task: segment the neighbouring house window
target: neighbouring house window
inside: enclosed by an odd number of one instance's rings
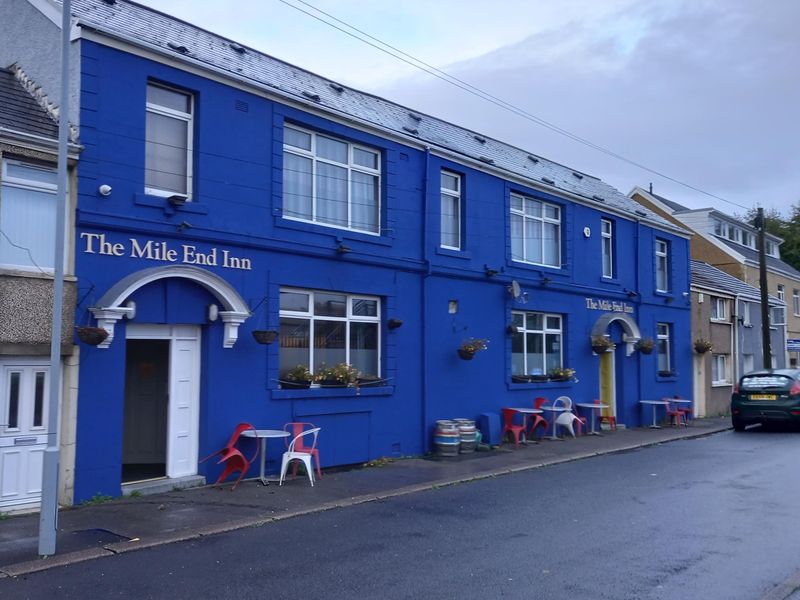
[[[743,373],[747,373],[754,370],[754,354],[743,354]]]
[[[331,367],[343,363],[353,364],[363,375],[380,375],[380,300],[376,297],[351,295],[342,293],[285,288],[280,291],[280,336],[279,369],[281,375],[297,365],[305,365],[314,373],[324,366]]]
[[[512,375],[545,375],[554,369],[562,367],[562,315],[530,312],[512,312],[512,323],[517,329],[517,333],[512,334]]]
[[[162,196],[182,196],[188,199],[191,195],[192,184],[193,124],[193,98],[191,94],[167,87],[151,83],[147,85],[146,111],[145,178],[145,193]]]
[[[659,373],[671,373],[670,348],[670,326],[666,323],[657,323],[657,363]]]
[[[793,304],[793,312],[794,316],[800,316],[800,290],[795,289],[793,292],[792,302]]]
[[[55,245],[57,173],[55,169],[14,160],[3,160],[2,167],[0,193],[0,265],[26,270],[53,269],[55,256]]]
[[[779,300],[784,301],[785,301],[785,286],[781,284],[777,284],[777,295]]]
[[[750,307],[750,303],[742,301],[742,323],[746,326],[750,326],[751,322]]]
[[[778,258],[778,247],[775,243],[770,241],[766,241],[765,246],[765,250],[767,255],[772,256]]]
[[[608,278],[614,278],[613,252],[613,225],[611,221],[606,219],[601,219],[602,268],[603,272],[603,277]]]
[[[656,278],[656,291],[665,292],[669,291],[669,247],[667,242],[663,240],[657,239],[655,243],[655,256]]]
[[[713,220],[714,231],[715,235],[720,236],[725,236],[725,226],[718,218]]]
[[[511,212],[511,238],[512,260],[547,266],[560,267],[561,261],[561,242],[560,238],[561,222],[561,210],[559,206],[517,194],[512,193],[510,198]]]
[[[441,236],[440,241],[441,247],[456,250],[461,250],[461,176],[444,170],[440,173],[441,201]]]
[[[753,236],[748,232],[743,230],[742,233],[742,244],[746,246],[751,247],[754,245],[753,240]]]
[[[786,321],[785,315],[786,313],[786,308],[783,306],[776,306],[771,309],[771,319],[770,326],[779,326],[785,325]]]
[[[716,297],[712,297],[710,306],[711,312],[711,320],[719,321],[723,321],[727,320],[727,300],[722,298]]]
[[[712,384],[725,384],[729,382],[728,375],[728,369],[727,365],[729,356],[721,354],[716,354],[712,356]]]
[[[378,234],[380,219],[380,153],[374,149],[289,125],[284,126],[283,177],[283,214],[285,218],[311,222],[327,226]]]

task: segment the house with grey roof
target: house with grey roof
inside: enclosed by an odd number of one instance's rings
[[[499,442],[503,432],[492,426],[504,407],[527,406],[536,396],[602,400],[602,414],[629,428],[651,422],[651,407],[640,400],[692,394],[689,232],[592,175],[439,118],[341,84],[152,9],[124,0],[73,0],[72,52],[79,75],[68,82],[78,107],[71,117],[82,146],[75,215],[76,322],[100,326],[107,335],[92,342],[72,339],[80,349],[77,413],[66,416],[77,431],[74,459],[62,465],[74,475],[74,485],[61,502],[79,502],[100,493],[109,495],[201,484],[228,476],[225,466],[201,459],[223,446],[241,422],[277,437],[285,423],[312,423],[320,428],[319,457],[322,468],[451,449],[454,438],[435,434],[439,421],[460,417],[486,422],[485,439]],[[51,43],[58,36],[60,3],[42,0],[0,2],[0,18],[14,35],[0,37],[0,65],[12,66],[52,99]],[[266,474],[281,468],[282,443],[263,439]],[[259,468],[246,462],[235,476],[255,475]],[[652,354],[637,342],[652,337]]]
[[[757,228],[713,208],[690,209],[676,202],[637,186],[628,195],[643,205],[693,232],[691,247],[692,258],[712,265],[751,286],[760,288],[759,275],[759,256],[757,246]],[[792,367],[800,366],[800,271],[780,259],[780,247],[783,240],[767,231],[765,239],[768,293],[786,303],[786,307],[776,307],[770,312],[771,326],[786,329],[786,343],[772,347],[773,364],[787,364]],[[762,368],[761,361],[757,356],[754,367]]]
[[[42,474],[42,455],[47,439],[46,395],[49,374],[55,250],[56,169],[58,126],[47,100],[39,91],[31,88],[22,74],[13,67],[0,69],[0,395],[0,473],[0,511],[25,510],[39,503]],[[66,232],[67,258],[63,305],[62,359],[66,386],[77,376],[77,368],[69,366],[73,357],[72,330],[76,300],[76,285],[72,250],[74,225],[70,223]],[[74,446],[74,426],[61,431],[66,449]],[[62,412],[75,411],[69,394],[65,392]],[[79,149],[74,144],[70,149],[70,160],[74,166]],[[65,475],[61,486],[69,486],[69,477]]]
[[[734,385],[741,375],[753,370],[763,355],[761,323],[762,319],[760,290],[702,261],[691,260],[692,334],[695,345],[694,369],[695,381],[694,395],[695,409],[700,417],[725,414],[729,411],[731,394]],[[770,327],[770,343],[773,348],[783,348],[786,344],[786,326],[772,323]],[[776,297],[769,295],[769,313],[774,314],[785,310],[785,303]],[[784,368],[786,364],[783,353],[776,353],[773,359],[775,368]]]

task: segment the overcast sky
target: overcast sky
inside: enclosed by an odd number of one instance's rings
[[[786,213],[800,198],[800,0],[406,0],[391,3],[384,0],[216,0],[146,0],[141,2],[324,76],[483,133],[596,176],[628,193],[633,186],[653,183],[654,191],[692,208],[713,206],[729,214],[744,213],[744,207],[759,205]],[[312,5],[353,26],[527,112],[635,162],[741,206],[723,202],[616,159],[502,109],[404,63],[288,6],[289,3],[313,13]]]

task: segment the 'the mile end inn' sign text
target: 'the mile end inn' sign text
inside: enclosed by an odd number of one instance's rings
[[[586,308],[590,310],[597,310],[630,314],[634,313],[634,307],[624,302],[607,300],[608,299],[601,299],[585,298]]]
[[[244,270],[252,270],[251,259],[232,255],[229,250],[218,250],[215,246],[206,252],[198,250],[196,246],[189,244],[181,244],[176,247],[170,246],[168,242],[150,240],[142,241],[136,238],[129,238],[128,243],[107,241],[105,234],[81,233],[80,237],[85,241],[83,253],[96,254],[117,257],[127,256],[132,258],[182,264],[205,266],[218,266],[224,268]]]

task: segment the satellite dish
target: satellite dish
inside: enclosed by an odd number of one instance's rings
[[[514,299],[518,299],[522,294],[522,292],[519,283],[515,280],[513,280],[508,288],[509,292]]]

